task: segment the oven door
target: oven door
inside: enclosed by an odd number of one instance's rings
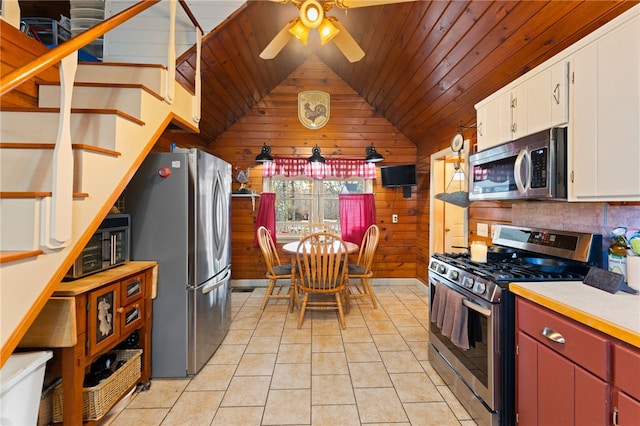
[[[434,274],[430,273],[429,282],[429,312],[431,317],[432,305],[438,282],[465,296],[464,304],[468,309],[469,350],[463,350],[452,343],[450,339],[443,335],[435,322],[429,322],[429,335],[430,343],[445,361],[471,390],[493,411],[500,410],[500,369],[499,328],[500,304],[492,304]]]

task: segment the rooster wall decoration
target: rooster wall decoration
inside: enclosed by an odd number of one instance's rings
[[[306,127],[310,129],[318,129],[322,127],[328,122],[330,114],[330,97],[329,93],[315,90],[311,90],[298,93],[298,113],[299,121]]]

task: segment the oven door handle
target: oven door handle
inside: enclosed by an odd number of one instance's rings
[[[491,310],[485,308],[479,305],[469,301],[467,299],[463,299],[462,304],[470,309],[471,309],[479,313],[488,318],[491,317]]]

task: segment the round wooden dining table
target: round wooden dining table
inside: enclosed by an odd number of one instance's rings
[[[296,254],[300,245],[300,241],[293,241],[283,245],[283,249],[284,251],[292,254]],[[357,244],[350,242],[344,241],[348,253],[353,253],[358,251],[359,247]],[[336,241],[334,245],[338,246],[340,242]]]

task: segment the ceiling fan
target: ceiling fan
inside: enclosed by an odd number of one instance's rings
[[[290,40],[294,36],[306,45],[309,34],[311,29],[317,28],[322,45],[332,40],[349,61],[353,63],[362,59],[365,53],[336,17],[326,16],[326,13],[334,6],[344,9],[407,2],[416,0],[326,0],[321,2],[317,0],[270,0],[276,2],[285,4],[292,3],[299,9],[299,17],[290,20],[264,49],[259,56],[263,59],[274,59]]]

